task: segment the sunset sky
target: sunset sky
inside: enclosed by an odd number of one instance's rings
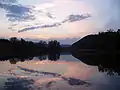
[[[84,36],[88,34],[94,33],[108,29],[112,28],[116,29],[120,28],[120,9],[119,11],[120,5],[120,0],[0,0],[0,36],[8,38],[9,37],[16,37],[34,39],[61,39],[66,40],[63,42],[70,43],[66,38],[70,38],[71,40],[75,38],[79,38]]]

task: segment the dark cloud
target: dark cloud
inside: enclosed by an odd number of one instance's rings
[[[30,7],[22,5],[17,2],[17,0],[0,0],[0,8],[5,10],[6,12],[6,17],[9,19],[7,20],[12,22],[17,21],[22,21],[35,20],[36,19],[34,14],[33,16],[33,12],[42,13],[43,13],[48,17],[52,19],[54,19],[54,18],[51,13],[47,12],[47,13],[40,10],[36,11],[34,10],[35,6],[30,6],[32,7],[28,6]]]
[[[42,26],[33,26],[35,27],[30,27],[22,29],[18,31],[19,33],[22,32],[30,30],[32,30],[40,28]]]
[[[0,3],[16,3],[18,1],[16,0],[0,0]]]
[[[86,15],[69,15],[67,19],[63,20],[62,22],[56,23],[49,25],[35,26],[30,27],[26,28],[23,29],[18,31],[18,32],[22,32],[30,30],[32,30],[40,28],[48,28],[57,27],[63,24],[63,23],[70,22],[74,22],[79,21],[90,17],[92,16],[88,14]]]
[[[51,13],[42,11],[40,10],[34,10],[35,7],[34,6],[30,7],[19,4],[18,4],[17,0],[0,0],[0,8],[5,10],[6,12],[6,17],[9,19],[7,20],[13,22],[18,21],[20,21],[18,22],[23,21],[25,22],[30,20],[34,20],[36,19],[34,13],[35,12],[39,14],[39,13],[43,13],[48,17],[52,19],[55,19]],[[51,24],[44,25],[40,26],[41,25],[37,26],[36,25],[34,26],[28,27],[18,31],[19,32],[24,32],[24,31],[36,29],[41,28],[48,28],[57,27],[63,24],[64,23],[69,22],[67,23],[72,22],[79,21],[86,18],[90,17],[90,15],[86,14],[88,15],[70,15],[65,19],[63,21]],[[9,27],[11,28],[14,26]]]
[[[61,25],[61,23],[53,23],[55,24],[47,25],[36,26],[25,28],[23,29],[18,31],[19,33],[22,32],[30,30],[32,30],[40,28],[48,28],[57,27]]]
[[[73,22],[78,21],[91,17],[91,15],[87,14],[85,15],[69,15],[67,19],[63,20],[62,23],[69,22]]]
[[[21,5],[10,4],[6,4],[0,3],[0,8],[4,9],[5,11],[6,9],[6,16],[7,16],[9,21],[22,21],[25,20],[23,21],[28,20],[35,19],[33,15],[29,14],[31,13],[31,8],[26,7]]]
[[[8,18],[8,20],[13,22],[16,21],[20,21],[33,20],[35,19],[34,15],[27,15],[29,14],[23,15],[21,15],[17,14],[19,15],[11,13],[10,14],[6,14],[6,15]]]
[[[53,27],[57,27],[61,25],[61,23],[56,23],[49,25],[44,25],[40,27],[42,28],[46,28]]]
[[[13,22],[14,21],[21,21],[30,20],[33,19],[31,20],[35,19],[33,15],[31,15],[31,11],[32,9],[26,6],[21,5],[17,3],[17,0],[0,0],[0,8],[5,10],[6,12],[6,16],[8,19],[8,20]]]

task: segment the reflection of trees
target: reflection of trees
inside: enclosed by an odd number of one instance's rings
[[[2,61],[6,61],[7,60],[12,64],[16,64],[18,62],[22,62],[26,61],[33,60],[33,57],[17,57],[19,58],[13,57],[15,58],[9,58],[5,59],[7,58],[3,59],[2,60]],[[41,60],[46,60],[48,55],[48,59],[49,60],[50,60],[54,61],[59,60],[60,56],[60,53],[50,53],[47,55],[41,55],[36,57],[40,58],[38,59]]]
[[[47,58],[47,56],[45,55],[40,55],[42,56],[38,56],[39,60],[46,60]]]
[[[95,54],[87,53],[88,54],[84,53],[74,52],[72,55],[77,58],[84,63],[90,65],[94,66],[98,66],[98,70],[101,72],[107,72],[107,75],[111,75],[109,76],[114,75],[120,75],[120,64],[119,59],[120,61],[120,55],[118,54],[110,54],[112,53],[106,54],[97,54],[93,53]]]
[[[50,53],[52,54],[48,54],[48,60],[54,61],[59,60],[60,56],[60,53]]]
[[[101,62],[100,59],[96,59],[99,60],[99,64],[96,66],[98,66],[98,70],[101,72],[107,72],[107,75],[111,75],[109,76],[114,75],[120,75],[120,61],[119,63],[120,56],[119,55],[111,56],[113,55],[109,55],[105,58],[103,58],[105,57],[101,58]]]
[[[99,72],[107,72],[107,75],[111,75],[109,76],[116,75],[120,75],[120,67],[116,64],[107,64],[109,65],[105,64],[107,65],[98,65],[98,68]]]
[[[48,55],[48,61],[49,60],[54,61],[59,60],[60,57],[60,53],[50,53],[47,55],[45,55],[38,56],[39,60],[46,60],[47,58]]]
[[[13,59],[9,59],[9,61],[11,64],[15,64],[20,61],[20,62],[24,62],[24,61],[29,59],[24,58],[11,58]]]
[[[11,59],[8,61],[12,64],[16,64],[18,62],[14,59]]]

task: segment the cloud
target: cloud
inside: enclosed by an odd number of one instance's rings
[[[35,19],[33,15],[29,14],[31,13],[31,8],[30,8],[26,6],[21,5],[17,3],[17,0],[0,0],[0,8],[5,10],[6,12],[6,16],[8,19],[8,20],[13,22],[14,21],[21,21],[30,20],[33,19],[31,20]]]
[[[23,21],[28,20],[35,19],[33,15],[29,14],[31,13],[31,8],[30,8],[26,6],[18,5],[12,4],[0,3],[0,8],[4,9],[6,12],[6,17],[7,17],[9,21],[21,21],[25,20]]]
[[[20,32],[18,33],[30,30],[38,29],[39,28],[48,28],[57,27],[61,25],[61,23],[53,23],[55,24],[48,25],[36,26],[25,28],[21,30],[17,31]]]
[[[44,14],[48,17],[52,19],[54,19],[54,18],[51,13],[42,11],[43,10],[38,10],[34,9],[37,7],[33,6],[26,6],[18,3],[17,0],[0,0],[0,8],[5,10],[6,12],[6,16],[8,19],[8,20],[12,22],[17,21],[22,21],[35,20],[36,19],[35,15],[36,16],[35,14],[43,13]]]
[[[68,22],[69,23],[75,22],[78,21],[91,17],[91,15],[87,14],[85,15],[69,15],[68,18],[58,23],[54,23],[49,25],[48,24],[46,25],[38,26],[34,26],[26,28],[23,29],[18,31],[19,33],[22,32],[30,30],[32,30],[40,28],[49,28],[61,26],[63,24]]]
[[[0,0],[0,3],[16,3],[18,1],[16,0]]]
[[[2,0],[2,2],[0,2],[0,8],[4,9],[6,12],[6,16],[10,24],[9,28],[7,29],[16,31],[21,32],[22,32],[30,30],[46,28],[52,28],[53,30],[53,27],[58,27],[66,23],[72,23],[77,21],[81,21],[82,20],[90,17],[90,15],[88,14],[84,15],[80,15],[78,14],[79,12],[84,13],[88,12],[89,11],[85,11],[85,12],[81,9],[78,11],[76,8],[77,8],[78,2],[74,1],[66,1],[56,2],[56,1],[48,3],[39,4],[30,4],[33,6],[27,6],[24,4],[23,6],[22,1],[20,5],[16,0]],[[65,10],[64,11],[66,12],[63,12],[63,8],[61,8],[65,6],[66,6]],[[70,3],[71,7],[70,8],[68,3]],[[12,27],[12,24],[15,24],[15,26],[13,25]],[[79,7],[81,8],[82,8],[83,7]],[[29,4],[28,2],[27,4]],[[78,13],[76,13],[77,11]],[[61,6],[62,5],[64,6]]]
[[[85,15],[69,15],[68,18],[62,21],[63,23],[68,22],[73,22],[78,21],[91,17],[91,15],[87,14]]]
[[[5,10],[5,14],[7,18],[8,22],[9,20],[10,22],[9,21],[10,25],[8,28],[8,29],[13,31],[14,30],[15,32],[18,27],[24,27],[26,25],[26,27],[29,26],[31,26],[33,22],[34,22],[39,23],[38,26],[39,25],[40,25],[41,22],[40,22],[41,21],[40,19],[38,20],[39,16],[41,19],[43,15],[45,18],[55,19],[55,17],[49,12],[45,10],[45,11],[42,9],[36,9],[36,6],[34,5],[31,6],[30,4],[29,6],[23,5],[18,3],[17,0],[0,0],[0,9],[1,9]],[[53,25],[43,26],[41,27],[50,27],[55,26],[54,23]],[[14,26],[12,26],[11,23],[13,24],[17,24]],[[29,21],[29,24],[25,25],[27,24],[24,23],[28,23]],[[37,21],[40,21],[39,22],[35,22]]]
[[[43,14],[52,19],[55,19],[55,17],[53,17],[53,16],[50,12],[46,12],[42,10],[34,10],[35,13],[36,11],[39,15],[39,13]]]
[[[51,13],[47,12],[46,14],[49,18],[54,19],[56,18],[54,17],[53,17]]]
[[[27,72],[40,74],[45,75],[51,75],[51,76],[60,78],[68,82],[68,84],[73,86],[76,85],[93,85],[90,83],[86,82],[79,79],[75,78],[66,77],[58,73],[47,72],[34,70],[26,68],[25,68],[18,66],[16,67],[19,69]]]

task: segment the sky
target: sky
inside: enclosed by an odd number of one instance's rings
[[[46,40],[55,39],[60,40],[60,42],[67,44],[71,44],[75,40],[77,40],[89,34],[95,33],[109,29],[116,29],[120,28],[120,9],[119,11],[120,5],[120,0],[0,0],[0,37],[4,37],[7,38],[12,37],[25,38],[37,40],[41,39]]]

